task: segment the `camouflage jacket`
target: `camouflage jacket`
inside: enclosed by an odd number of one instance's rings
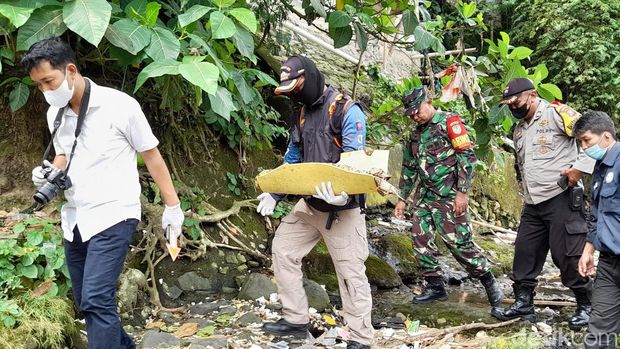
[[[463,125],[456,115],[438,111],[427,124],[417,126],[412,132],[411,137],[404,150],[403,167],[400,181],[401,197],[408,198],[417,182],[416,199],[421,199],[430,196],[437,200],[452,200],[455,196],[457,191],[466,192],[470,187],[473,176],[473,165],[477,161]],[[461,132],[457,127],[461,127],[467,143],[464,147],[455,146],[455,139],[451,139],[448,130],[447,121],[448,117],[455,118],[460,126],[454,124],[454,130]]]

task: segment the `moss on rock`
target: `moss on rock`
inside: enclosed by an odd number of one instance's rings
[[[476,238],[476,243],[483,249],[486,256],[490,258],[490,260],[493,264],[491,271],[498,276],[502,274],[511,273],[514,254],[514,248],[505,244],[497,243],[490,238],[482,237]]]
[[[375,256],[369,256],[365,263],[366,268],[366,274],[368,277],[370,283],[376,285],[381,288],[391,288],[400,286],[402,283],[401,279],[392,266],[391,266],[385,261]]]
[[[418,268],[413,248],[412,239],[410,234],[400,233],[386,235],[383,241],[386,253],[390,254],[396,259],[395,268],[402,277],[406,279],[415,277],[418,273]]]

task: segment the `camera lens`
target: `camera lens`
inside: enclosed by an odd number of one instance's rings
[[[33,196],[33,198],[37,203],[42,204],[46,204],[50,201],[57,195],[59,190],[58,186],[53,183],[47,182],[41,186]]]

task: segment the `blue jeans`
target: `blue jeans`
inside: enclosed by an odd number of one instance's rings
[[[128,248],[139,221],[135,219],[127,219],[95,235],[88,242],[83,242],[78,227],[74,227],[74,242],[65,241],[65,254],[72,283],[73,294],[75,301],[85,318],[89,349],[134,349],[135,345],[132,340],[122,327],[118,315],[116,301],[116,284],[122,270],[128,252]]]

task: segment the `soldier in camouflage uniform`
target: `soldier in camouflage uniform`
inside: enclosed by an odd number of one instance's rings
[[[414,246],[418,263],[428,284],[422,294],[414,298],[414,303],[426,303],[438,300],[447,300],[447,295],[442,276],[442,271],[436,258],[438,251],[435,241],[435,232],[437,232],[458,262],[463,265],[471,276],[480,279],[485,288],[490,304],[494,307],[502,302],[503,294],[489,268],[487,260],[473,243],[469,215],[467,211],[468,199],[467,193],[473,176],[473,166],[476,160],[466,129],[457,115],[435,110],[423,87],[418,87],[403,97],[407,115],[417,124],[405,148],[401,181],[401,197],[408,198],[414,188],[412,215]],[[395,207],[395,216],[400,219],[404,219],[405,201],[400,201]]]

